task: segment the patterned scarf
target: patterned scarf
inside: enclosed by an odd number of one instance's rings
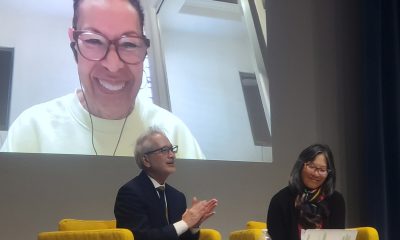
[[[329,214],[329,211],[323,201],[325,197],[319,187],[318,189],[312,190],[305,189],[303,193],[297,196],[295,202],[295,207],[299,212],[299,218],[298,222],[299,224],[299,228],[308,229],[323,228],[324,222]]]

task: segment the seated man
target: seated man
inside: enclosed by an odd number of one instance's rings
[[[160,129],[151,128],[137,140],[134,154],[136,162],[142,172],[120,188],[117,195],[114,209],[114,213],[117,221],[117,227],[130,229],[133,232],[135,240],[178,239],[198,239],[200,224],[214,214],[214,210],[217,204],[217,199],[206,200],[200,201],[195,198],[193,198],[191,207],[187,209],[185,195],[176,189],[166,183],[168,176],[176,171],[175,162],[175,155],[178,150],[178,146],[172,145],[164,133]]]

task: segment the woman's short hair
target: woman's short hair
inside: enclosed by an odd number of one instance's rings
[[[143,161],[146,153],[150,151],[154,150],[154,143],[151,138],[155,135],[161,135],[167,138],[168,140],[168,138],[164,132],[159,128],[155,126],[152,126],[137,139],[134,152],[134,157],[137,164],[140,169],[144,169],[144,166]]]
[[[314,160],[317,155],[322,154],[324,155],[327,161],[327,167],[329,170],[327,177],[324,182],[321,186],[322,193],[327,196],[331,195],[335,191],[336,177],[336,171],[334,163],[334,158],[331,150],[328,145],[322,144],[313,144],[302,151],[298,157],[298,158],[294,165],[290,175],[289,186],[293,190],[298,194],[303,193],[306,187],[303,182],[301,176],[302,170],[305,164],[306,163]]]

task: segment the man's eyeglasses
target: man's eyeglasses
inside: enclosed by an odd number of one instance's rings
[[[82,56],[88,60],[97,61],[103,60],[107,55],[110,49],[110,45],[114,45],[117,54],[122,61],[128,64],[137,64],[143,61],[147,53],[147,49],[150,45],[150,40],[143,36],[134,36],[126,35],[122,36],[118,39],[110,40],[101,34],[88,31],[83,31],[75,30],[73,33],[73,37],[77,44],[78,50]]]
[[[159,152],[163,154],[168,153],[171,151],[171,152],[176,153],[178,152],[178,147],[177,145],[173,145],[171,146],[165,146],[158,149],[153,150],[145,153],[145,155],[153,154],[154,153]]]
[[[306,168],[311,171],[316,172],[322,176],[324,176],[328,175],[331,171],[331,170],[326,168],[322,168],[318,167],[311,163],[305,163]]]

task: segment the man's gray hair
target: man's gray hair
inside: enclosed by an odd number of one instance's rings
[[[161,135],[167,138],[168,140],[168,138],[163,130],[156,126],[152,126],[137,139],[134,152],[134,157],[137,164],[140,169],[144,169],[144,165],[143,162],[145,154],[146,153],[150,151],[154,150],[154,143],[155,142],[151,141],[151,137],[155,135]]]

